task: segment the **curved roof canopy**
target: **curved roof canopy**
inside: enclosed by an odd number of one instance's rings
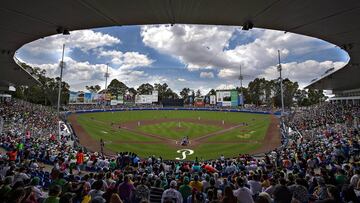
[[[354,0],[256,0],[145,0],[65,0],[59,1],[39,0],[33,1],[21,0],[2,1],[0,8],[0,80],[6,79],[10,73],[5,71],[14,67],[15,62],[10,63],[6,62],[13,57],[15,51],[23,45],[34,40],[68,30],[73,30],[112,26],[147,24],[162,24],[166,23],[175,24],[185,23],[190,24],[231,25],[237,25],[242,26],[251,23],[256,27],[280,30],[302,34],[322,39],[337,45],[347,51],[351,58],[349,64],[335,73],[345,72],[339,78],[350,76],[359,75],[360,69],[358,65],[360,61],[360,26],[357,22],[360,18],[360,0]],[[354,86],[360,87],[360,80],[350,82],[340,88],[350,88]],[[325,86],[331,88],[336,88],[337,84]]]

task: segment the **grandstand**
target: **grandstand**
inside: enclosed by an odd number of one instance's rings
[[[67,133],[57,133],[68,129],[53,109],[17,100],[0,102],[1,132],[0,143],[3,149],[0,159],[0,201],[8,203],[33,202],[89,202],[93,203],[102,202],[118,203],[147,202],[175,203],[190,202],[220,202],[224,203],[243,202],[256,203],[327,202],[353,203],[360,202],[360,172],[359,168],[360,154],[359,132],[360,124],[359,87],[360,89],[359,70],[360,54],[358,45],[360,30],[356,21],[360,16],[360,2],[356,0],[340,1],[333,0],[305,1],[252,1],[240,0],[218,1],[214,0],[202,1],[179,1],[175,0],[141,1],[110,0],[106,1],[78,1],[66,0],[56,4],[52,1],[27,1],[15,0],[3,2],[0,9],[1,13],[0,83],[2,92],[6,92],[13,84],[30,85],[39,83],[28,71],[18,66],[13,54],[25,43],[56,33],[65,34],[73,30],[104,26],[161,23],[180,23],[238,25],[246,29],[257,27],[277,29],[316,37],[333,43],[348,52],[351,59],[346,66],[312,83],[307,87],[322,89],[332,89],[337,96],[331,100],[347,101],[334,104],[326,103],[298,109],[281,118],[282,145],[267,152],[258,157],[247,154],[240,154],[235,157],[226,157],[222,155],[217,159],[184,161],[168,160],[153,156],[141,157],[134,152],[120,152],[112,156],[103,153],[105,143],[101,138],[98,151],[85,151],[76,138]],[[193,153],[190,149],[179,151],[184,157]],[[89,105],[80,107],[92,110],[95,105]]]

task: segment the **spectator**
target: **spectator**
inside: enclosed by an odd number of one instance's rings
[[[245,203],[254,203],[252,196],[253,195],[250,189],[246,188],[245,186],[245,182],[243,178],[239,177],[236,180],[238,189],[236,190],[234,190],[234,196],[237,198],[238,202]]]
[[[183,199],[179,191],[176,190],[177,182],[174,180],[173,179],[170,183],[170,188],[164,191],[162,195],[162,201],[160,202],[165,203],[171,202],[178,203],[182,203],[183,201]]]

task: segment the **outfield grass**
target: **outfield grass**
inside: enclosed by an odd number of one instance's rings
[[[248,113],[230,112],[194,111],[178,111],[174,110],[170,111],[159,111],[151,110],[149,111],[139,111],[107,112],[79,114],[77,120],[91,137],[97,140],[101,138],[108,143],[105,147],[115,152],[124,151],[132,151],[137,153],[144,158],[151,155],[161,156],[166,159],[174,159],[182,156],[175,151],[182,148],[188,148],[190,147],[174,146],[165,143],[163,144],[145,143],[148,142],[159,142],[159,139],[145,136],[135,132],[131,132],[125,129],[118,129],[111,126],[111,123],[119,124],[127,122],[162,119],[186,119],[190,118],[195,119],[199,117],[202,119],[220,121],[224,120],[226,123],[239,124],[245,122],[249,125],[222,133],[203,141],[212,143],[201,143],[193,149],[195,153],[187,158],[192,160],[196,157],[206,159],[218,158],[222,154],[228,157],[233,157],[240,153],[248,153],[260,148],[270,122],[270,115]],[[180,141],[182,137],[187,136],[191,139],[221,130],[222,128],[217,125],[203,124],[185,121],[181,122],[182,131],[176,130],[179,122],[169,121],[155,124],[145,124],[136,128],[136,130],[153,134]],[[143,143],[125,143],[128,141],[140,141]],[[220,144],[215,141],[224,142]],[[240,143],[242,140],[247,142]]]
[[[263,140],[268,128],[270,123],[269,118],[266,118],[259,120],[254,123],[252,123],[247,126],[243,128],[238,128],[224,133],[220,136],[216,136],[208,138],[207,141],[231,141],[250,140],[254,140],[259,141]]]
[[[210,125],[200,124],[188,122],[180,122],[180,128],[177,126],[179,126],[179,122],[162,122],[162,123],[150,125],[145,125],[138,127],[138,129],[144,132],[155,134],[174,139],[178,139],[187,136],[191,139],[192,138],[198,137],[204,135],[221,130],[222,128],[219,127],[214,125]]]
[[[91,118],[86,116],[82,115],[78,117],[77,122],[82,125],[82,126],[89,135],[93,138],[100,141],[101,137],[104,141],[156,141],[156,139],[138,134],[122,129],[115,129],[109,124],[104,123],[100,123],[90,119]]]

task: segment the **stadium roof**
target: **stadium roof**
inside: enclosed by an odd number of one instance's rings
[[[304,88],[310,88],[326,90],[331,90],[338,91],[356,89],[360,87],[360,66],[357,64],[350,63],[338,70],[324,75],[321,77],[313,81],[307,86]]]
[[[112,26],[148,24],[183,24],[237,25],[242,26],[252,24],[256,27],[280,30],[311,36],[322,39],[337,45],[347,51],[351,58],[349,64],[335,73],[311,85],[318,88],[322,84],[329,89],[359,87],[360,81],[346,79],[359,75],[360,49],[360,27],[357,22],[360,17],[360,0],[318,0],[314,1],[306,0],[205,0],[110,0],[103,1],[89,0],[64,0],[60,1],[38,0],[34,1],[22,0],[3,1],[0,7],[0,67],[0,80],[13,80],[6,74],[17,74],[16,80],[24,74],[11,72],[15,65],[12,59],[14,52],[24,44],[46,36],[56,34],[65,30],[73,30]]]

